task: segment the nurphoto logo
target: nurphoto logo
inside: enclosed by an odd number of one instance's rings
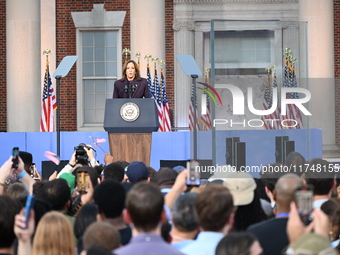
[[[232,127],[238,125],[252,127],[275,126],[278,122],[282,127],[287,128],[298,126],[298,121],[289,117],[287,113],[290,109],[295,109],[302,112],[305,116],[310,116],[312,115],[303,104],[307,103],[311,100],[311,95],[310,91],[304,88],[292,87],[285,87],[281,88],[281,92],[280,105],[278,103],[277,88],[273,88],[271,108],[261,110],[255,109],[253,102],[253,87],[247,87],[247,103],[249,111],[255,115],[261,116],[270,115],[276,116],[273,118],[267,118],[255,119],[236,121],[225,119],[213,119],[213,126],[220,125],[224,125],[228,124]],[[245,97],[241,89],[234,85],[228,84],[223,86],[231,91],[233,102],[233,109],[232,111],[233,115],[245,115]],[[286,98],[286,94],[292,94],[298,93],[306,95],[303,98],[297,97]],[[282,113],[278,113],[278,105],[279,105]]]

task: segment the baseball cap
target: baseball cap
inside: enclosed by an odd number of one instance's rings
[[[187,168],[181,165],[176,165],[178,166],[173,167],[173,171],[174,170],[178,172],[179,172],[183,170]]]
[[[148,171],[146,166],[143,162],[139,161],[132,161],[126,168],[126,172],[125,172],[128,177],[129,181],[133,184],[134,184],[137,182],[139,178],[143,177],[147,179],[148,177]]]
[[[64,173],[62,174],[61,174],[59,178],[61,178],[65,180],[66,180],[66,181],[70,188],[71,192],[72,193],[74,189],[75,176],[71,173]]]
[[[234,206],[238,206],[247,205],[251,203],[253,201],[254,197],[254,190],[257,188],[256,183],[252,176],[248,173],[244,172],[232,172],[227,175],[227,177],[224,182],[223,185],[227,187],[232,195],[233,196]]]

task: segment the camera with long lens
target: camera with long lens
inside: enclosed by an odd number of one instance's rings
[[[90,149],[91,148],[85,145],[87,144],[81,143],[78,146],[74,147],[75,152],[75,156],[77,163],[84,165],[87,165],[88,163],[88,157],[87,153],[84,148]]]

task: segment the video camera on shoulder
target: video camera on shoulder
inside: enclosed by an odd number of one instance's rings
[[[88,163],[88,157],[87,153],[84,148],[90,149],[91,148],[85,145],[87,144],[81,143],[78,146],[74,147],[75,152],[75,156],[77,163],[84,165],[87,165]]]

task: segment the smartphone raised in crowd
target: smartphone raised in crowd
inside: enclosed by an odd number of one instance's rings
[[[303,186],[296,189],[295,194],[295,200],[298,212],[302,221],[305,225],[309,225],[309,224],[312,220],[312,216],[311,216],[313,209],[313,195],[314,195],[313,191],[313,187],[310,185],[306,186]]]
[[[35,201],[35,195],[31,194],[30,196],[29,194],[26,200],[24,215],[25,219],[26,219],[25,224],[25,228],[22,229],[27,229],[28,225],[28,222],[31,211],[33,209]]]
[[[198,186],[201,184],[200,173],[199,164],[197,161],[193,160],[187,162],[188,176],[186,182],[187,185],[190,186]]]
[[[13,147],[12,152],[12,158],[13,156],[12,163],[13,161],[12,168],[18,169],[16,168],[18,168],[19,158],[19,148],[17,147]]]
[[[77,173],[77,189],[80,194],[85,194],[89,188],[89,175],[87,170],[78,170]]]

